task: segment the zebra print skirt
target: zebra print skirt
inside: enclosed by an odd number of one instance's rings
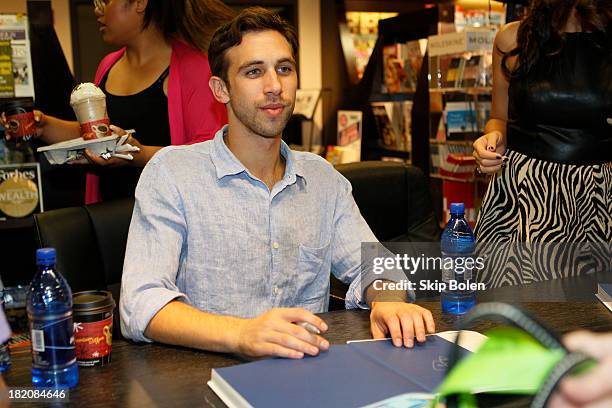
[[[569,276],[612,271],[612,163],[584,166],[563,164],[534,159],[513,151],[508,151],[506,155],[509,159],[506,167],[492,177],[485,195],[475,228],[481,256],[485,257],[485,267],[478,280],[491,288],[506,285],[514,285]]]

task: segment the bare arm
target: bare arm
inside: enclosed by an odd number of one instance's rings
[[[79,123],[76,121],[68,121],[46,115],[39,111],[35,111],[35,120],[37,120],[40,131],[39,132],[39,138],[48,144],[52,144],[77,138],[81,136]]]
[[[179,301],[170,301],[151,320],[145,330],[145,336],[159,342],[218,352],[238,353],[253,357],[274,356],[290,358],[302,358],[305,354],[314,355],[329,348],[329,343],[324,339],[295,324],[299,322],[307,322],[315,326],[323,333],[329,328],[320,318],[305,310],[297,308],[273,309],[253,319],[244,319],[207,313]]]
[[[492,102],[490,118],[485,127],[485,133],[495,132],[496,131],[501,133],[505,142],[508,104],[508,81],[502,70],[502,60],[503,56],[502,52],[508,52],[513,46],[506,43],[512,42],[510,37],[517,35],[511,31],[514,31],[510,25],[499,32],[494,43],[492,67],[493,72],[492,91]]]
[[[243,322],[242,319],[228,316],[221,316],[203,312],[187,304],[174,300],[163,307],[150,321],[145,331],[145,336],[159,342],[219,352],[236,352],[238,348],[237,333]]]
[[[503,27],[497,35],[494,42],[492,67],[493,75],[492,104],[490,118],[485,127],[485,134],[474,142],[474,155],[480,166],[481,171],[485,173],[490,173],[498,171],[501,167],[503,162],[501,157],[505,153],[506,147],[506,131],[508,108],[508,80],[504,74],[502,68],[502,63],[503,53],[510,51],[516,46],[516,36],[519,24],[518,22],[513,22]],[[510,57],[509,61],[511,65],[515,62]]]
[[[78,122],[74,121],[66,121],[44,114],[38,110],[34,110],[34,119],[36,123],[36,137],[39,138],[48,144],[52,144],[63,141],[74,139],[80,137],[80,126]],[[0,121],[3,127],[7,128],[6,117],[4,111],[0,115]],[[7,140],[11,139],[12,135],[7,131],[5,136]]]

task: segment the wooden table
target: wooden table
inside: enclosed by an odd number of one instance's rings
[[[225,406],[206,384],[210,377],[212,368],[238,364],[246,361],[236,356],[206,352],[155,344],[138,345],[122,340],[114,342],[111,365],[102,367],[81,369],[78,387],[70,392],[70,405],[81,407],[198,407],[203,406],[222,407]],[[598,331],[612,330],[612,313],[592,296],[597,281],[581,278],[582,286],[578,285],[582,293],[583,302],[532,302],[523,304],[551,328],[561,333],[579,329],[588,329]],[[327,322],[330,328],[326,336],[332,344],[341,344],[350,339],[370,338],[368,311],[343,310],[321,314],[322,318]],[[9,386],[30,386],[30,354],[13,355],[13,366],[4,378]],[[558,282],[543,283],[516,287],[510,291],[506,288],[498,293],[507,295],[513,292],[518,299],[530,298],[528,294],[535,296],[543,291],[550,294],[560,295],[564,288],[577,286],[563,285]],[[439,302],[418,302],[433,311],[438,331],[454,329],[459,320],[455,317],[442,316]],[[481,298],[488,299],[495,298],[495,291],[491,291]],[[477,330],[486,330],[492,324],[482,324]]]

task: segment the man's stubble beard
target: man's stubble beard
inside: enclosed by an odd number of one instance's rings
[[[282,134],[293,112],[295,101],[292,101],[291,105],[285,108],[283,115],[277,118],[274,122],[270,121],[266,121],[265,114],[260,109],[255,107],[253,114],[250,113],[248,108],[242,109],[240,103],[234,103],[232,98],[229,103],[234,114],[239,121],[248,129],[252,132],[265,138],[275,138]]]

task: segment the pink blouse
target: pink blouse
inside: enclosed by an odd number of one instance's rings
[[[168,111],[171,143],[175,145],[190,144],[212,139],[218,129],[227,123],[227,113],[224,105],[215,100],[208,85],[208,80],[212,76],[206,55],[194,48],[180,41],[173,41],[168,82]],[[95,84],[99,85],[103,77],[125,52],[125,48],[107,55],[100,63],[95,76]],[[86,192],[85,203],[90,204],[101,201],[98,176],[88,172],[86,182]]]

